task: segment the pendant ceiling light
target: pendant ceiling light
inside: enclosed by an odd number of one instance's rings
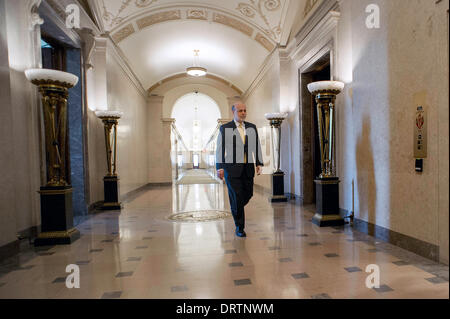
[[[194,62],[192,67],[188,67],[186,70],[187,74],[196,77],[205,76],[207,72],[207,69],[199,66],[199,50],[194,50]]]

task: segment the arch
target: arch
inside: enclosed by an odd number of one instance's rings
[[[209,85],[217,88],[222,91],[229,96],[243,95],[243,91],[230,82],[219,76],[211,74],[207,74],[206,76],[197,78],[190,76],[185,73],[180,73],[167,77],[159,81],[147,90],[151,94],[164,95],[164,91],[166,91],[171,88],[184,84],[200,84]]]
[[[163,117],[170,118],[172,113],[173,107],[177,100],[183,96],[192,92],[197,91],[212,98],[219,107],[222,118],[227,118],[230,116],[229,103],[229,97],[227,93],[220,89],[216,87],[205,84],[186,83],[186,84],[174,86],[170,90],[164,91],[158,94],[159,95],[164,96],[163,105]]]
[[[222,117],[220,108],[216,101],[208,95],[198,92],[190,92],[178,98],[173,105],[170,117],[175,119],[177,128],[183,138],[186,145],[190,150],[199,151],[202,149],[213,133],[217,125],[217,120]]]

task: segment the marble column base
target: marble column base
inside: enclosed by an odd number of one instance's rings
[[[40,233],[36,239],[35,238],[34,245],[37,246],[61,245],[70,244],[77,240],[80,236],[80,232],[75,228],[66,231],[44,232]]]
[[[272,174],[272,195],[269,200],[271,202],[287,202],[288,200],[286,196],[284,194],[284,172],[280,171],[278,171]]]
[[[72,194],[73,190],[71,186],[63,186],[59,187],[41,187],[39,192],[41,197],[41,232],[35,240],[34,245],[36,246],[51,245],[70,244],[80,237],[79,231],[73,227]]]
[[[118,176],[105,176],[103,180],[104,180],[104,200],[103,204],[98,208],[101,210],[120,210],[121,208],[121,204],[119,201],[119,180]]]
[[[339,211],[339,180],[336,176],[335,178],[331,178],[321,179],[315,180],[316,186],[316,214],[313,216],[312,221],[315,224],[321,227],[337,226],[344,225],[345,223],[344,219],[340,216]]]

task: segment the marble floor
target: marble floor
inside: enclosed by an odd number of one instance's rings
[[[149,188],[123,202],[123,210],[95,214],[77,226],[81,233],[81,238],[71,245],[35,248],[26,244],[21,254],[0,263],[0,298],[202,298],[245,299],[348,298],[449,298],[448,267],[431,261],[353,230],[349,225],[335,228],[319,228],[311,223],[314,208],[293,202],[270,204],[267,194],[256,191],[246,210],[246,226],[247,238],[236,238],[232,218],[206,222],[175,222],[168,220],[170,214],[185,211],[208,210],[229,211],[227,190],[224,184],[193,184]],[[66,268],[70,263],[79,266],[80,288],[66,288]],[[367,265],[376,264],[380,270],[380,288],[367,288],[365,283],[369,273],[365,272]]]

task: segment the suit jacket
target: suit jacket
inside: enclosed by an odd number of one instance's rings
[[[255,166],[263,166],[262,151],[256,126],[254,124],[244,121],[246,136],[244,144],[234,121],[234,120],[221,126],[218,135],[216,153],[216,169],[224,169],[225,175],[233,177],[240,177],[244,169],[246,170],[247,176],[253,178],[255,174]],[[247,162],[246,164],[244,160],[246,154]]]

